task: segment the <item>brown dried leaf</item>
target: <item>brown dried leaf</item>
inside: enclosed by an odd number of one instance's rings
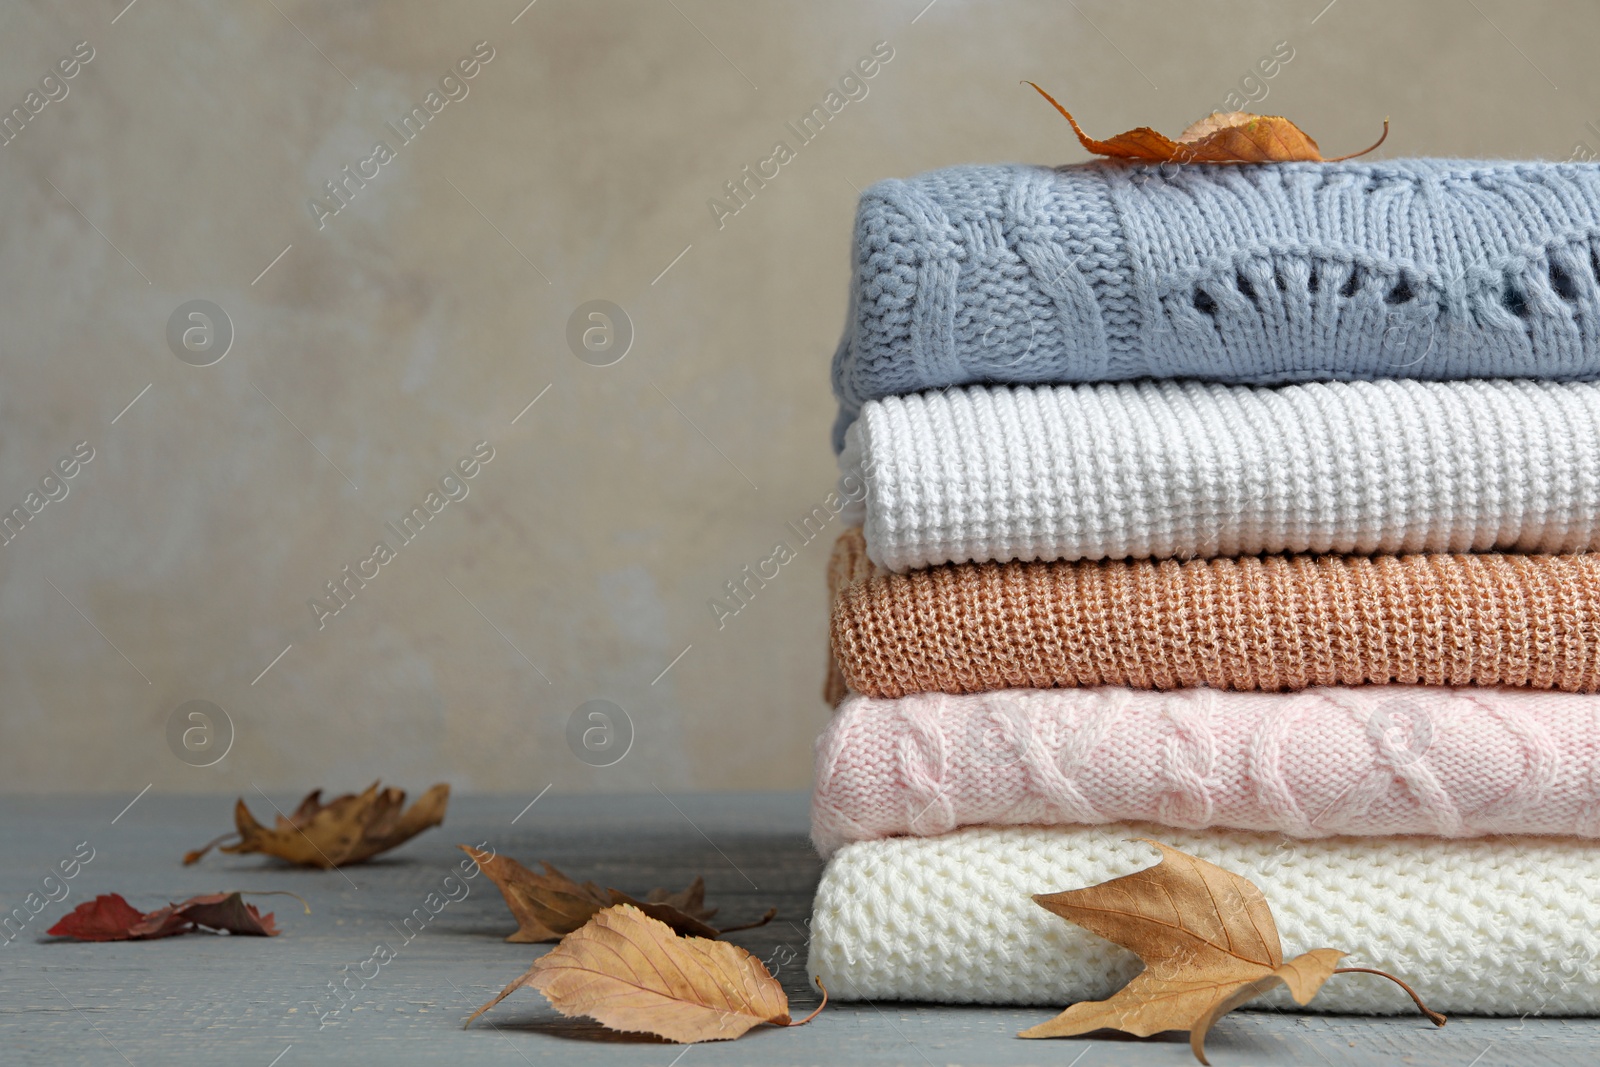
[[[754,955],[731,943],[676,935],[668,926],[626,903],[602,910],[469,1017],[467,1024],[524,985],[537,989],[564,1015],[589,1015],[610,1029],[652,1033],[679,1043],[734,1039],[760,1024],[793,1025],[783,989]]]
[[[1316,142],[1287,118],[1240,112],[1214,112],[1185,129],[1176,142],[1148,127],[1140,127],[1101,141],[1088,137],[1069,112],[1036,83],[1026,81],[1068,120],[1083,147],[1089,152],[1110,157],[1159,162],[1209,162],[1213,163],[1310,161],[1335,162],[1368,154],[1384,142],[1388,132],[1388,119],[1379,140],[1361,152],[1325,161]]]
[[[665,905],[683,913],[707,922],[716,915],[717,909],[704,907],[705,886],[703,877],[697,876],[693,883],[679,892],[671,893],[661,888],[652,889],[645,898],[648,903]]]
[[[459,846],[499,888],[520,928],[506,939],[517,944],[555,941],[586,923],[599,911],[611,905],[609,894],[592,882],[576,883],[550,864],[542,863],[544,875],[537,874],[509,857],[491,853],[464,844]]]
[[[511,858],[460,845],[500,889],[520,928],[506,939],[517,944],[556,941],[585,924],[599,911],[617,904],[630,904],[682,934],[714,939],[729,930],[718,930],[707,923],[718,911],[704,906],[705,885],[699,876],[690,886],[673,894],[662,888],[652,889],[643,901],[615,889],[603,889],[593,882],[577,883],[551,864],[540,861],[544,874],[537,874]],[[762,925],[777,913],[772,908],[760,921],[730,930]]]
[[[684,890],[672,894],[661,888],[652,889],[643,901],[615,889],[608,889],[610,905],[627,904],[666,924],[679,934],[707,938],[717,938],[722,932],[705,921],[715,914],[717,909],[707,909],[703,907],[704,891],[703,879],[697,876],[696,881]]]
[[[189,932],[201,927],[240,935],[275,936],[280,932],[275,926],[273,912],[262,916],[256,906],[243,901],[241,893],[233,892],[197,896],[178,904],[172,904],[145,915],[129,928],[130,939],[156,938]]]
[[[1099,1029],[1115,1029],[1142,1037],[1169,1030],[1188,1031],[1194,1056],[1205,1064],[1204,1040],[1211,1027],[1219,1018],[1278,984],[1285,985],[1298,1004],[1306,1004],[1334,972],[1344,951],[1317,948],[1285,963],[1270,906],[1258,888],[1244,877],[1152,840],[1163,856],[1156,866],[1084,889],[1034,896],[1039,905],[1137,954],[1146,968],[1108,1000],[1076,1003],[1051,1020],[1020,1033],[1027,1038],[1075,1036]],[[1445,1018],[1428,1011],[1409,988],[1395,979],[1439,1026]]]
[[[240,797],[234,809],[238,841],[220,848],[229,854],[266,853],[298,865],[325,868],[357,863],[397,846],[425,829],[442,824],[449,798],[449,785],[442,783],[433,786],[406,810],[404,791],[393,787],[381,789],[376,781],[361,794],[345,794],[323,805],[320,788],[308,794],[290,817],[278,814],[271,829],[258,822]],[[232,835],[227,835],[184,856],[185,865],[195,863],[214,845]]]

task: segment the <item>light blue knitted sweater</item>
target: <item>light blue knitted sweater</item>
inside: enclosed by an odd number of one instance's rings
[[[1158,166],[1101,162],[1053,169],[1020,165],[962,166],[875,184],[862,197],[857,215],[849,321],[832,366],[841,407],[834,444],[867,399],[975,382],[1064,383],[1157,377],[1263,384],[1311,380],[1506,377],[1582,379],[1600,376],[1600,164],[1411,159],[1375,163]]]

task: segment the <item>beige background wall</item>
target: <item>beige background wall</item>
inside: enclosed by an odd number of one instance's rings
[[[719,631],[708,602],[832,488],[827,365],[845,313],[848,237],[858,187],[961,161],[1085,159],[1068,127],[1018,80],[1039,80],[1102,136],[1145,122],[1173,133],[1216,106],[1283,40],[1294,50],[1258,110],[1291,115],[1332,154],[1365,146],[1391,116],[1386,154],[1569,157],[1578,142],[1600,147],[1600,8],[1574,3],[1336,1],[1249,3],[738,3],[731,0],[542,1],[396,2],[20,2],[0,10],[0,109],[16,106],[79,40],[95,55],[0,153],[0,510],[13,508],[81,440],[95,455],[0,553],[0,789],[281,791],[392,781],[514,791],[804,787],[823,705],[825,539],[818,539]],[[308,603],[482,439],[495,453],[468,488],[319,631]],[[626,359],[606,368],[580,362],[565,341],[568,315],[590,298],[620,304],[637,333]],[[568,749],[568,717],[592,697],[626,708],[637,734],[622,762],[596,770]],[[173,708],[193,699],[224,707],[236,730],[227,758],[200,769],[175,757],[165,734]],[[166,342],[168,316],[193,298],[219,304],[237,335],[225,359],[204,368],[180,362]],[[786,129],[882,40],[894,56],[813,143],[799,147]],[[494,56],[409,145],[387,129],[482,40]],[[382,138],[396,154],[321,230],[306,202]],[[797,156],[720,230],[707,199],[786,140]]]

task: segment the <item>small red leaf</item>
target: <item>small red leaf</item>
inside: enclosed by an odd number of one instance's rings
[[[105,941],[130,939],[132,927],[144,919],[144,915],[132,906],[118,893],[99,895],[93,900],[82,903],[52,926],[46,933],[52,936],[69,937],[87,941]]]

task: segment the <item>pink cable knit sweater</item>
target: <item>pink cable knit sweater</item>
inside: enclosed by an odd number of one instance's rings
[[[1600,696],[1511,689],[1373,686],[1271,694],[1192,689],[1165,693],[1124,689],[1004,690],[969,695],[921,694],[894,699],[846,698],[817,744],[812,838],[824,856],[852,841],[900,835],[930,836],[973,824],[1092,824],[1149,820],[1173,827],[1278,831],[1294,836],[1430,834],[1451,838],[1506,833],[1600,837]]]

